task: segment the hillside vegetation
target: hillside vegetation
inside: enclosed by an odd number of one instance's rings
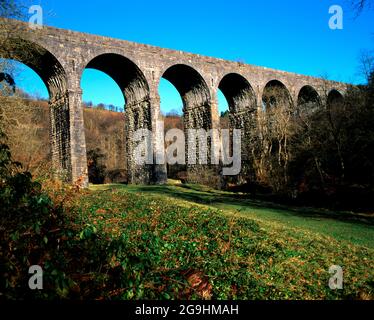
[[[34,100],[21,92],[20,97],[27,96],[23,99],[8,99],[1,107],[0,117],[12,151],[13,158],[23,164],[26,169],[31,171],[35,176],[44,175],[46,170],[50,167],[51,156],[49,132],[49,109],[48,102],[43,100]],[[86,147],[88,156],[89,166],[96,158],[99,162],[95,164],[94,170],[98,171],[99,179],[93,171],[91,178],[98,178],[98,183],[127,182],[125,140],[124,113],[106,109],[102,106],[83,105],[84,116]],[[182,121],[180,116],[167,116],[164,118],[166,131],[171,128],[182,128]]]
[[[290,219],[290,223],[268,219],[266,206],[260,210],[264,215],[252,215],[250,211],[260,208],[246,203],[247,214],[229,208],[219,209],[215,208],[214,198],[207,197],[221,195],[220,204],[229,206],[234,199],[232,195],[197,186],[137,186],[111,185],[97,186],[84,191],[75,186],[67,186],[51,181],[43,181],[43,188],[11,160],[9,149],[2,142],[0,167],[1,181],[0,205],[3,209],[0,216],[0,262],[2,277],[0,283],[0,297],[8,299],[218,299],[373,299],[374,274],[372,266],[374,261],[373,230],[368,219],[365,226],[353,221],[349,225],[366,230],[367,236],[361,235],[363,245],[323,232],[323,221],[320,225],[322,232],[315,232],[306,228],[313,218],[305,217],[305,226],[297,226],[294,220]],[[43,269],[43,290],[33,291],[27,288],[29,265],[39,264]],[[328,287],[329,269],[333,265],[341,265],[344,271],[344,290],[334,291]],[[326,224],[334,222],[334,216],[326,216]],[[336,230],[343,226],[336,223]],[[239,198],[237,204],[244,205]]]
[[[95,250],[87,257],[85,273],[76,276],[86,280],[87,292],[93,297],[129,299],[149,298],[153,299],[194,298],[217,299],[368,299],[373,298],[374,274],[372,267],[374,260],[374,227],[367,228],[368,240],[364,246],[321,233],[295,226],[291,223],[275,222],[265,217],[244,216],[231,209],[219,210],[210,205],[197,204],[193,202],[174,198],[172,203],[166,195],[157,195],[153,192],[130,190],[126,187],[106,186],[86,193],[72,202],[71,208],[77,215],[76,223],[80,226],[80,241],[95,241]],[[329,269],[333,265],[341,265],[344,271],[344,291],[334,291],[328,287]],[[100,266],[87,263],[91,259],[96,260],[99,251],[102,256],[97,262]],[[313,218],[305,218],[305,226]],[[106,287],[99,287],[103,282]],[[184,193],[189,194],[188,188]]]

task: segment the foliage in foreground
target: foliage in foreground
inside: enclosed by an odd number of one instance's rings
[[[333,239],[288,228],[281,230],[262,227],[251,219],[227,217],[218,210],[183,202],[171,203],[170,199],[141,194],[130,193],[123,190],[98,192],[78,192],[73,188],[51,188],[49,194],[11,159],[9,150],[5,143],[0,143],[0,204],[2,208],[0,218],[0,264],[1,268],[0,297],[7,299],[190,299],[321,299],[352,298],[369,299],[373,297],[374,275],[372,269],[374,253],[372,249],[340,243]],[[329,267],[334,264],[344,267],[344,291],[334,292],[328,288]],[[44,273],[44,290],[33,291],[28,288],[28,267],[36,264],[42,266]]]
[[[47,193],[42,190],[41,184],[33,180],[30,173],[23,170],[20,164],[12,160],[10,151],[6,143],[6,138],[0,131],[0,205],[1,209],[0,218],[0,296],[15,298],[31,295],[30,290],[26,289],[28,282],[28,269],[30,265],[43,264],[46,271],[50,271],[47,259],[56,259],[59,253],[53,254],[60,237],[58,231],[63,229],[63,212],[61,207],[55,206]]]
[[[118,299],[301,299],[372,298],[374,274],[371,268],[373,261],[373,251],[365,248],[341,244],[329,238],[283,230],[283,232],[262,229],[258,224],[248,219],[226,217],[218,211],[197,206],[173,205],[161,198],[120,192],[87,192],[69,200],[69,212],[58,221],[65,223],[55,230],[50,230],[44,221],[39,231],[30,229],[29,235],[19,233],[18,239],[10,234],[9,247],[13,248],[14,257],[11,264],[18,266],[7,275],[6,288],[3,283],[0,290],[6,298],[15,299],[23,298]],[[45,271],[44,290],[35,292],[27,289],[28,267],[32,263],[39,263]],[[344,291],[334,292],[328,288],[328,269],[333,263],[344,266],[345,286]],[[49,219],[49,214],[45,213],[44,217]]]
[[[330,238],[297,231],[291,229],[277,230],[262,229],[257,223],[249,219],[228,217],[215,210],[182,202],[175,205],[162,198],[111,190],[86,194],[75,206],[80,218],[79,225],[86,225],[80,235],[81,240],[86,239],[86,246],[91,240],[93,249],[88,260],[97,261],[80,276],[85,278],[86,286],[80,286],[81,291],[88,293],[93,297],[128,299],[190,298],[235,299],[323,299],[346,298],[370,298],[373,293],[374,275],[371,267],[373,262],[373,250],[338,242]],[[329,289],[328,284],[329,275],[328,270],[332,264],[339,264],[344,268],[345,284],[344,290],[338,293]],[[89,288],[98,288],[103,285],[101,290],[94,292]],[[98,254],[103,256],[98,259]]]

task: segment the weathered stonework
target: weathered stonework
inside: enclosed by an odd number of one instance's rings
[[[69,181],[71,180],[72,168],[70,149],[70,143],[71,139],[70,134],[70,118],[68,104],[68,94],[66,94],[50,101],[50,139],[52,154],[52,163],[54,168],[58,170],[57,174],[65,178]]]
[[[105,72],[115,80],[123,92],[126,100],[125,123],[127,156],[127,166],[129,171],[130,183],[163,183],[166,179],[166,165],[153,165],[135,166],[132,156],[134,146],[130,139],[133,132],[141,128],[153,130],[160,115],[160,101],[158,93],[159,80],[163,77],[171,82],[180,93],[184,104],[184,128],[219,128],[219,118],[216,95],[219,87],[229,102],[231,126],[244,130],[243,136],[249,127],[255,125],[253,120],[255,112],[262,109],[263,94],[268,82],[275,80],[284,85],[293,104],[297,104],[299,100],[299,93],[304,91],[305,86],[313,88],[321,101],[327,98],[329,92],[334,89],[343,94],[347,88],[346,84],[240,63],[125,41],[49,27],[44,27],[40,30],[29,29],[28,24],[7,19],[7,24],[14,25],[17,34],[5,41],[8,48],[5,58],[14,58],[28,65],[38,73],[47,86],[50,94],[51,122],[51,138],[53,162],[58,171],[66,171],[68,179],[73,182],[81,178],[84,186],[88,185],[82,102],[82,92],[80,86],[81,76],[85,68],[93,68]],[[160,146],[155,147],[155,153],[164,152]],[[219,144],[218,137],[213,137],[212,144]],[[243,139],[243,150],[247,140]],[[249,156],[243,153],[244,160]]]

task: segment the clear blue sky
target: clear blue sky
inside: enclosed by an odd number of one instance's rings
[[[314,76],[326,75],[331,79],[359,84],[362,80],[357,74],[358,58],[361,50],[374,49],[374,11],[366,11],[355,19],[349,4],[350,0],[261,0],[225,0],[205,1],[201,0],[179,1],[174,0],[142,1],[127,0],[109,1],[33,0],[31,4],[39,4],[44,8],[45,24],[62,28],[102,35],[231,60],[241,60],[247,63]],[[111,103],[118,106],[123,106],[123,99],[119,90],[109,77],[94,71],[86,71],[82,80],[85,101]],[[159,89],[164,111],[181,107],[180,98],[172,86],[164,81]],[[344,12],[344,30],[331,30],[328,26],[330,15],[328,11],[332,4],[342,5]],[[42,97],[47,93],[29,71],[25,71],[18,79],[18,85],[30,92],[39,92]],[[220,109],[225,109],[224,100],[220,97]]]

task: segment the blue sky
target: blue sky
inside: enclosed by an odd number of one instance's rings
[[[357,74],[359,53],[363,50],[374,49],[374,10],[364,12],[355,19],[350,6],[350,0],[293,0],[275,1],[225,0],[205,1],[201,0],[179,1],[162,0],[154,1],[110,1],[32,0],[31,4],[39,4],[43,7],[45,24],[57,27],[107,36],[231,60],[239,60],[256,65],[269,67],[312,76],[326,76],[334,80],[356,83],[362,82],[362,78]],[[86,70],[81,83],[84,94],[84,100],[123,106],[123,98],[119,89],[109,77],[96,71]],[[163,111],[181,108],[180,97],[172,86],[164,80],[159,89]],[[38,92],[41,97],[46,96],[46,91],[38,78],[26,69],[15,78],[19,86],[32,93]],[[344,30],[332,30],[327,26],[331,15],[328,12],[330,6],[336,4],[342,6],[344,11]],[[225,99],[221,96],[219,100],[221,111],[225,108]]]

